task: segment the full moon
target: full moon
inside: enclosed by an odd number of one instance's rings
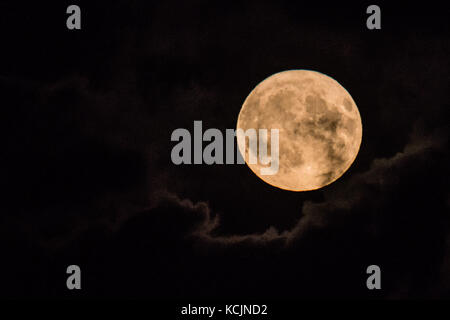
[[[358,153],[362,138],[362,124],[359,111],[350,94],[335,80],[328,76],[318,72],[306,70],[290,70],[274,74],[260,83],[253,89],[244,102],[239,114],[236,128],[244,130],[251,129],[267,129],[269,133],[267,141],[270,141],[270,129],[279,129],[279,167],[278,172],[272,175],[260,175],[261,168],[270,166],[259,163],[249,163],[249,150],[247,142],[238,141],[238,147],[244,159],[251,170],[266,183],[282,189],[294,191],[305,191],[319,189],[335,181],[343,175],[354,161]],[[270,147],[266,148],[270,153]]]

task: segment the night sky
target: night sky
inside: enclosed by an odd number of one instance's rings
[[[0,243],[1,297],[95,297],[173,299],[231,298],[284,299],[325,298],[450,298],[450,198],[448,162],[450,53],[448,9],[427,1],[419,6],[380,3],[382,30],[366,29],[366,7],[372,3],[352,4],[297,1],[118,1],[98,2],[77,0],[46,4],[38,0],[28,5],[11,1],[0,2],[0,104],[2,112]],[[337,181],[317,191],[291,192],[278,189],[263,182],[245,165],[174,165],[171,161],[171,132],[178,127],[193,131],[193,120],[203,120],[203,128],[234,129],[242,102],[257,84],[274,73],[292,69],[311,69],[331,76],[350,92],[358,107],[362,118],[363,136],[360,152],[350,169]],[[82,269],[82,291],[69,291],[66,287],[66,268],[73,263]],[[82,14],[82,30],[66,29],[66,7],[78,3]],[[372,264],[380,265],[382,290],[368,290],[366,268]]]

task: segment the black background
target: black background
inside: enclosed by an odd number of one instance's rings
[[[76,2],[82,10],[82,30],[66,29],[67,3],[25,3],[1,2],[0,30],[1,42],[0,94],[2,111],[2,201],[0,211],[1,297],[131,297],[161,299],[205,299],[404,298],[449,298],[450,286],[448,155],[449,12],[443,5],[428,3],[420,5],[378,3],[382,12],[382,30],[366,29],[366,4],[283,1],[272,2],[250,1],[142,1]],[[360,111],[363,124],[363,140],[357,160],[339,181],[314,192],[294,193],[276,189],[260,181],[246,166],[174,166],[170,159],[172,130],[181,127],[193,130],[193,120],[202,120],[204,128],[234,128],[239,110],[248,93],[267,76],[288,69],[314,69],[335,78],[350,92]],[[66,290],[66,268],[75,263],[82,269],[82,291]],[[375,263],[382,269],[382,291],[366,290],[366,268]]]

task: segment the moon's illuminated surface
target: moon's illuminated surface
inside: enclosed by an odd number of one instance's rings
[[[257,85],[246,99],[239,114],[237,125],[237,129],[268,129],[270,143],[270,129],[279,129],[279,169],[277,173],[272,175],[260,175],[261,168],[268,167],[259,163],[253,164],[249,163],[248,159],[249,148],[245,148],[243,142],[238,142],[239,149],[250,169],[264,181],[278,188],[295,191],[304,191],[317,189],[325,186],[337,180],[351,165],[355,159],[359,150],[362,138],[362,126],[361,119],[357,106],[348,92],[336,81],[330,77],[318,72],[306,70],[291,70],[274,74]],[[268,145],[268,153],[272,149]]]

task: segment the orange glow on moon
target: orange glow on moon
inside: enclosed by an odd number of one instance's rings
[[[362,139],[362,124],[359,111],[354,101],[348,92],[336,81],[330,77],[318,72],[306,70],[291,70],[274,74],[258,84],[246,99],[239,113],[237,124],[237,129],[279,129],[279,171],[273,175],[260,175],[260,168],[267,167],[258,163],[254,164],[248,163],[248,149],[243,144],[238,142],[238,146],[241,153],[245,150],[244,158],[247,164],[254,173],[264,181],[271,185],[282,189],[294,191],[305,191],[319,189],[335,181],[345,173],[354,161],[358,153]]]

